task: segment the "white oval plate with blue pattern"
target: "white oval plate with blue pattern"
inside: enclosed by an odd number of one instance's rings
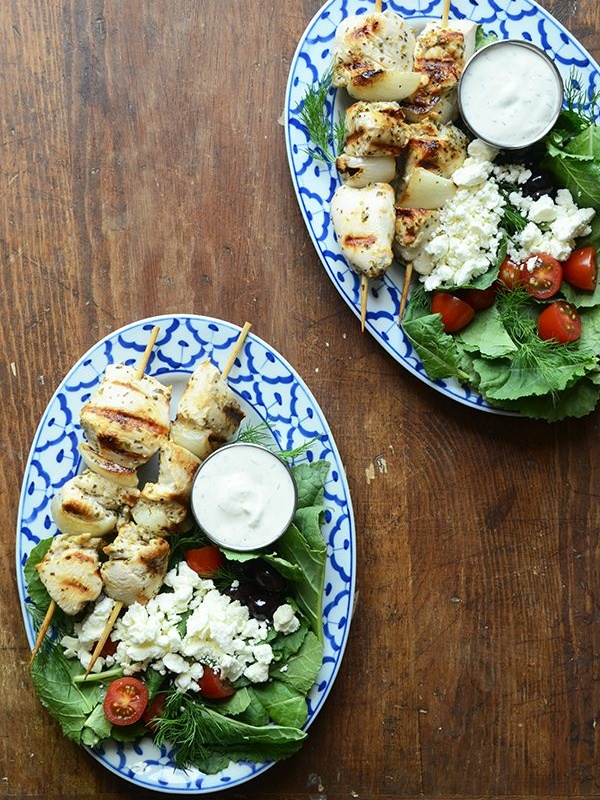
[[[338,24],[349,16],[374,9],[374,3],[357,0],[328,0],[317,13],[307,27],[300,41],[291,65],[286,92],[284,119],[289,166],[299,205],[311,238],[327,274],[350,308],[360,319],[360,279],[349,267],[341,254],[334,235],[329,212],[330,202],[339,181],[335,165],[314,161],[306,152],[310,142],[306,127],[302,124],[298,112],[307,89],[323,77],[331,65],[333,41]],[[554,60],[565,82],[573,69],[580,79],[582,88],[592,95],[599,90],[600,68],[586,51],[558,21],[536,3],[529,0],[453,0],[450,7],[450,18],[466,18],[482,25],[485,31],[504,39],[513,38],[529,41],[543,48]],[[366,328],[387,352],[411,373],[446,396],[470,407],[497,414],[506,413],[488,405],[479,394],[453,380],[432,381],[426,374],[418,357],[398,324],[399,303],[403,284],[403,270],[394,264],[382,280],[370,282],[367,310]],[[418,31],[427,21],[441,18],[444,0],[413,0],[409,2],[390,0],[383,5],[412,23]],[[338,111],[335,92],[329,101],[329,110],[332,122]]]
[[[77,447],[83,437],[79,423],[79,411],[95,388],[109,363],[137,363],[144,351],[153,326],[161,327],[146,372],[171,385],[176,400],[194,367],[207,357],[222,371],[241,331],[231,323],[200,316],[168,315],[135,322],[107,336],[88,351],[62,380],[44,413],[33,441],[24,477],[18,516],[16,550],[18,586],[27,636],[32,647],[36,634],[26,608],[27,592],[22,569],[34,544],[58,532],[50,516],[50,503],[57,490],[81,468]],[[332,465],[325,488],[326,510],[322,530],[328,547],[323,618],[324,652],[322,668],[308,697],[309,725],[323,706],[340,666],[349,631],[354,597],[356,542],[351,500],[342,462],[325,417],[304,382],[282,356],[250,332],[227,379],[246,412],[249,425],[266,422],[280,450],[291,450],[314,440],[300,459],[314,460],[325,459]],[[106,768],[142,788],[181,794],[202,794],[236,786],[266,771],[271,764],[233,763],[216,775],[176,769],[168,749],[156,747],[149,737],[136,744],[105,743],[102,748],[88,751]]]

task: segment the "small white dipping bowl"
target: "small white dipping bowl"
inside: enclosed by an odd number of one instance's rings
[[[462,118],[474,135],[491,145],[503,149],[520,149],[530,146],[545,136],[555,124],[563,104],[564,90],[562,79],[554,62],[542,50],[528,42],[517,40],[498,40],[477,51],[465,65],[459,83],[459,107]]]
[[[287,529],[293,520],[297,505],[297,488],[290,468],[281,458],[263,446],[244,442],[236,442],[219,448],[200,465],[193,482],[190,500],[193,515],[201,529],[212,542],[225,548],[238,551],[248,551],[259,550],[273,544]]]

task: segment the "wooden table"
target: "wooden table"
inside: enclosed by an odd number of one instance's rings
[[[158,796],[121,781],[60,735],[58,727],[38,703],[27,673],[28,654],[14,578],[14,535],[20,486],[32,437],[45,406],[64,373],[96,340],[130,321],[163,312],[199,313],[253,325],[253,331],[284,355],[302,375],[327,415],[344,460],[353,498],[358,536],[358,602],[340,675],[300,754],[224,797],[280,799],[562,797],[600,796],[598,654],[600,432],[597,416],[551,425],[480,413],[450,401],[405,372],[359,325],[321,268],[298,209],[288,171],[281,120],[286,76],[297,42],[321,0],[201,0],[102,2],[1,0],[0,7],[2,318],[2,413],[0,497],[4,547],[1,560],[0,796],[15,798],[137,798]],[[545,0],[544,5],[599,58],[600,5],[590,1]]]

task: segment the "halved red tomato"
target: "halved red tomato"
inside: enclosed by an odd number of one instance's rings
[[[549,254],[539,253],[531,256],[520,265],[522,277],[521,284],[532,297],[543,300],[553,297],[559,290],[562,282],[563,272],[561,263]]]
[[[104,713],[111,724],[122,726],[130,725],[138,721],[141,717],[148,704],[148,691],[144,683],[134,677],[126,676],[117,679],[109,685],[103,704]]]
[[[520,265],[514,262],[507,256],[504,259],[499,270],[498,281],[501,286],[511,290],[516,288],[522,284],[523,280],[522,270],[520,269]]]
[[[588,291],[594,291],[596,288],[598,275],[597,256],[595,248],[591,247],[585,247],[573,251],[569,257],[563,264],[563,275],[565,280],[572,285],[578,288]]]
[[[475,314],[474,308],[458,297],[450,293],[439,291],[434,293],[432,300],[431,309],[432,313],[440,313],[445,333],[451,333],[462,329],[472,320]]]
[[[207,699],[223,699],[232,695],[235,691],[234,687],[227,681],[222,678],[220,670],[203,664],[203,674],[199,681],[200,694]]]
[[[224,556],[221,550],[216,546],[212,545],[208,545],[199,548],[195,548],[185,551],[184,556],[189,567],[203,577],[211,577],[224,564]]]
[[[146,726],[152,730],[156,729],[157,725],[156,720],[162,715],[166,701],[166,694],[162,692],[156,694],[152,700],[147,706],[142,715],[142,720],[146,725]]]
[[[555,301],[546,307],[542,312],[538,319],[538,330],[540,337],[545,340],[554,340],[562,344],[576,341],[580,337],[582,325],[580,316],[574,306],[564,301]]]
[[[493,285],[485,289],[469,289],[461,290],[456,294],[474,309],[478,311],[484,310],[489,308],[494,304],[496,295],[496,287]]]

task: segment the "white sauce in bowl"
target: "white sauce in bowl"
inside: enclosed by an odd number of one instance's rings
[[[561,110],[563,99],[563,84],[559,73],[554,63],[543,51],[527,42],[511,40],[500,40],[490,44],[475,53],[465,66],[459,84],[459,105],[463,120],[475,135],[490,144],[500,148],[515,149],[526,147],[538,141],[552,128]]]
[[[249,443],[239,442],[222,447],[210,455],[201,465],[196,474],[191,492],[191,508],[197,523],[208,537],[217,544],[233,550],[246,551],[259,549],[271,544],[282,535],[289,526],[294,516],[297,503],[297,490],[292,474],[288,466],[276,455],[262,446]]]

